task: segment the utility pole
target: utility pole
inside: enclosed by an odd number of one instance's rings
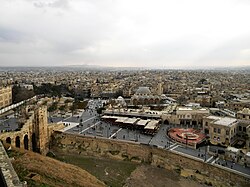
[[[186,148],[187,150],[188,138],[188,134],[186,134],[185,138],[186,136]]]

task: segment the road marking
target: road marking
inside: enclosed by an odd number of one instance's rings
[[[66,127],[62,130],[64,132],[68,130],[77,126],[78,125],[80,124],[78,123],[76,123],[72,126],[70,125]],[[92,117],[82,122],[83,123],[84,123],[94,118],[96,118],[96,116]],[[70,123],[71,125],[71,122],[62,122],[65,123]]]
[[[220,157],[218,157],[210,164],[213,164],[220,159],[218,158]]]
[[[169,149],[177,145],[177,143],[172,144],[170,147],[169,145]]]
[[[181,145],[177,145],[173,147],[169,150],[173,150],[180,146]]]
[[[152,142],[153,138],[152,137],[148,144],[150,144]]]
[[[214,158],[213,157],[213,156],[210,157],[210,158],[206,160],[206,164],[207,163]]]
[[[113,134],[109,137],[109,139],[113,138],[118,132],[122,130],[122,128],[119,129]]]
[[[88,127],[80,132],[78,133],[81,134],[91,128],[99,124],[100,122],[101,121],[98,122],[94,124],[89,127]]]

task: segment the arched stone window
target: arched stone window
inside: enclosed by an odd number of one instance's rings
[[[17,148],[20,148],[20,137],[18,135],[15,140],[15,144]]]

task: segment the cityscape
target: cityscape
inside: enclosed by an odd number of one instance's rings
[[[116,187],[206,187],[210,186],[221,187],[250,187],[250,181],[250,27],[247,23],[250,16],[250,3],[244,0],[199,1],[195,0],[160,0],[155,3],[151,0],[119,1],[105,0],[101,1],[77,0],[0,0],[0,166],[0,187],[99,187],[103,186]]]
[[[50,70],[42,68],[32,68],[32,70],[19,69],[11,70],[4,68],[1,72],[1,129],[0,139],[9,146],[34,151],[46,156],[54,152],[49,149],[54,131],[69,134],[76,137],[81,136],[96,140],[108,140],[152,147],[186,157],[220,169],[245,178],[245,184],[249,183],[250,169],[250,142],[249,138],[250,128],[250,87],[249,70],[162,70],[100,70],[78,69],[68,71],[64,69],[56,72],[54,67]]]

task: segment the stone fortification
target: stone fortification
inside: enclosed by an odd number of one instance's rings
[[[229,186],[231,185],[246,186],[250,184],[250,179],[246,176],[231,172],[223,169],[203,162],[199,160],[195,160],[191,158],[186,157],[173,152],[146,145],[114,140],[110,140],[99,138],[93,138],[72,134],[67,133],[55,132],[52,137],[51,145],[52,149],[59,149],[62,151],[67,152],[71,154],[80,154],[84,155],[101,157],[105,157],[113,159],[128,160],[143,163],[147,163],[156,166],[168,169],[173,169],[181,173],[182,176],[195,178],[203,182],[208,184]]]

